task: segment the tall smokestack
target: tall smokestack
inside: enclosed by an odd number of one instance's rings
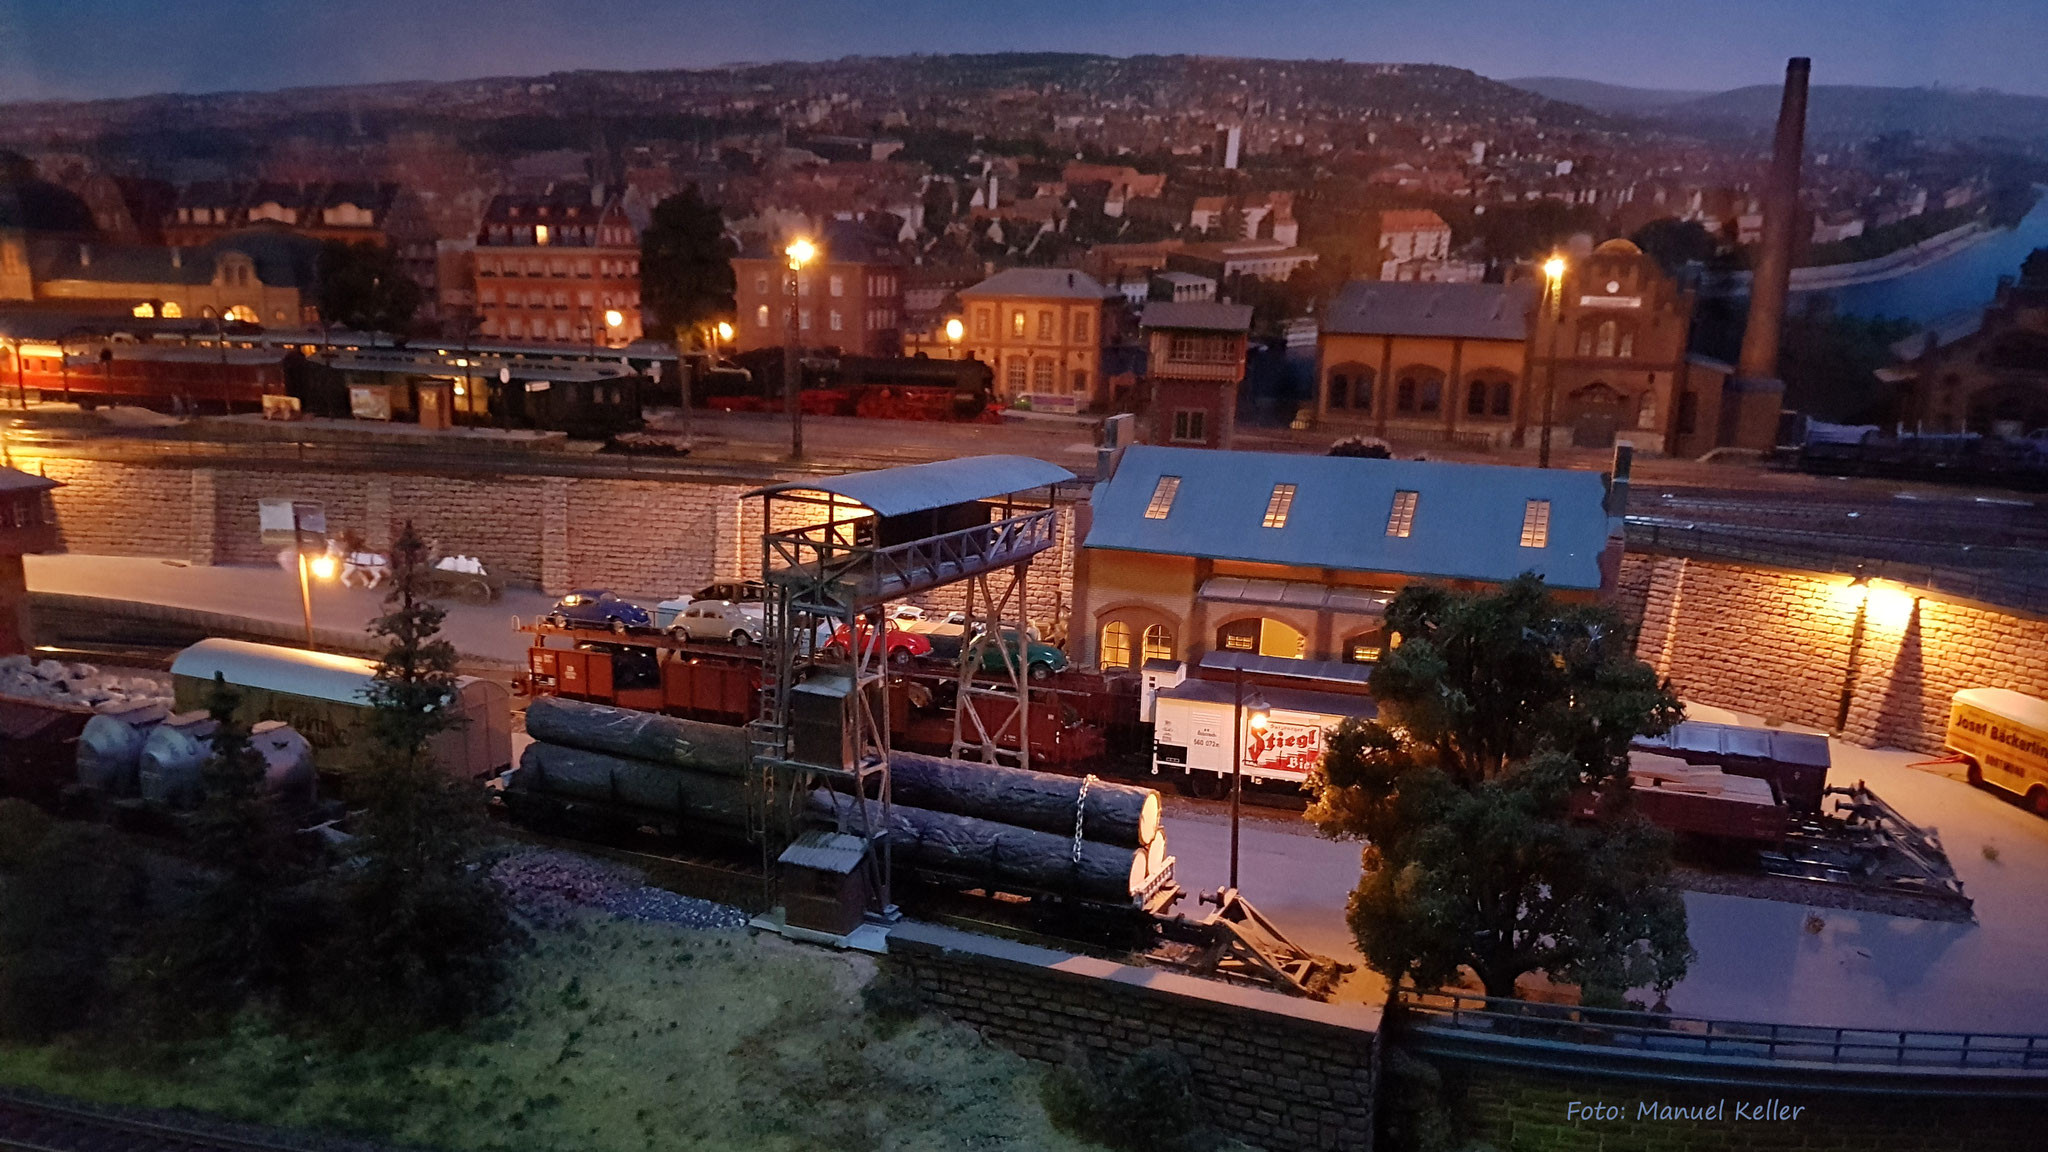
[[[1811,59],[1797,56],[1788,62],[1768,184],[1764,192],[1762,244],[1753,277],[1749,313],[1738,366],[1738,377],[1751,381],[1776,380],[1781,331],[1787,299],[1792,256],[1799,217],[1799,194]]]

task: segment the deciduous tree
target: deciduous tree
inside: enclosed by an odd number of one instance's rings
[[[410,332],[417,312],[425,300],[425,292],[405,270],[396,253],[388,247],[362,242],[329,241],[322,245],[317,266],[316,304],[325,323],[351,329],[385,333],[402,338]]]
[[[672,334],[680,342],[695,327],[733,314],[736,284],[731,262],[734,252],[719,209],[703,199],[695,183],[658,203],[642,236],[641,272],[643,305],[652,318],[651,329]]]
[[[1492,996],[1513,996],[1519,976],[1533,971],[1583,985],[1591,998],[1612,998],[1632,987],[1667,989],[1683,975],[1691,957],[1684,907],[1670,880],[1670,839],[1631,811],[1626,799],[1627,748],[1637,734],[1665,732],[1682,715],[1676,698],[1632,652],[1627,628],[1604,606],[1558,604],[1539,580],[1527,574],[1492,593],[1465,594],[1423,584],[1404,589],[1389,606],[1386,626],[1400,639],[1370,679],[1380,718],[1341,724],[1309,786],[1317,795],[1307,817],[1327,836],[1364,840],[1363,876],[1350,901],[1348,921],[1370,966],[1390,978],[1436,988],[1469,966]],[[1577,813],[1586,794],[1603,797],[1586,819]]]

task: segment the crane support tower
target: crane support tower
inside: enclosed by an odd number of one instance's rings
[[[829,805],[835,830],[865,840],[874,910],[892,911],[886,830],[890,827],[890,666],[898,650],[887,642],[887,603],[968,581],[970,614],[963,637],[960,713],[970,712],[989,690],[969,686],[986,643],[1029,634],[1023,616],[1023,583],[1030,561],[1058,539],[1052,488],[1075,477],[1058,466],[1026,456],[979,456],[836,476],[786,481],[747,493],[762,500],[763,655],[760,717],[750,726],[749,831],[762,845],[765,866]],[[1012,730],[1022,751],[1029,682],[1020,650],[1013,661],[1014,722],[985,722],[978,711],[956,729],[956,756],[972,746],[993,764],[996,745]],[[1014,607],[1017,620],[994,618]]]

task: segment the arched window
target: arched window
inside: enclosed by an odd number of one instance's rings
[[[236,322],[253,324],[259,322],[259,316],[253,309],[246,305],[235,305],[226,310],[225,319]]]
[[[1634,334],[1631,330],[1620,334],[1618,348],[1618,357],[1625,359],[1632,358],[1634,354]]]
[[[1132,667],[1132,640],[1130,626],[1120,621],[1113,621],[1102,626],[1099,663],[1103,669],[1127,669]]]
[[[1173,659],[1173,638],[1171,630],[1162,625],[1154,624],[1145,628],[1142,637],[1142,657],[1144,661]]]
[[[1584,358],[1592,356],[1594,335],[1590,325],[1579,329],[1576,353],[1578,357]]]
[[[1398,411],[1409,412],[1415,410],[1416,396],[1416,382],[1412,377],[1404,376],[1398,381],[1396,406]]]
[[[1511,415],[1512,410],[1514,385],[1512,381],[1502,380],[1494,383],[1492,394],[1492,414],[1496,417],[1505,418]]]
[[[1613,320],[1601,322],[1598,329],[1596,355],[1602,358],[1612,358],[1616,353],[1618,326]]]
[[[1484,380],[1474,380],[1469,383],[1466,408],[1466,414],[1470,416],[1483,416],[1486,411],[1487,386]]]
[[[1442,409],[1444,382],[1440,379],[1432,378],[1422,381],[1419,408],[1422,413],[1436,413]]]
[[[1345,373],[1333,373],[1330,378],[1328,388],[1328,407],[1334,410],[1348,407],[1350,381]]]
[[[1271,618],[1251,618],[1231,622],[1219,628],[1216,635],[1216,650],[1228,652],[1251,652],[1259,655],[1291,659],[1303,659],[1306,649],[1306,637],[1302,632],[1283,621]]]

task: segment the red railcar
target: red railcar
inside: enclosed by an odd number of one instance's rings
[[[118,343],[92,351],[73,349],[61,355],[54,346],[40,351],[32,345],[24,348],[12,372],[0,374],[0,392],[33,393],[46,400],[63,400],[91,404],[121,404],[160,409],[180,407],[208,410],[251,410],[261,407],[264,396],[287,392],[281,351],[270,348],[215,348]]]

